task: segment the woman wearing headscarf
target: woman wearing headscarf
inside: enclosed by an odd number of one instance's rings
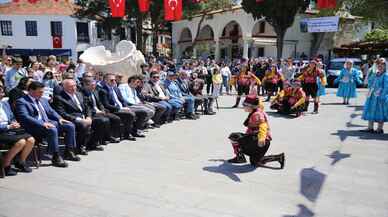
[[[388,79],[387,64],[384,58],[380,58],[376,64],[376,73],[370,75],[368,79],[368,85],[369,89],[366,101],[364,107],[362,118],[363,119],[368,121],[368,128],[362,131],[371,133],[382,134],[384,133],[383,129],[384,123],[388,121]],[[378,126],[376,132],[374,129],[374,123],[377,122]]]
[[[349,103],[350,98],[355,98],[357,97],[357,93],[356,88],[357,88],[357,84],[362,84],[362,83],[359,70],[358,70],[353,67],[353,61],[349,59],[345,61],[345,63],[344,67],[341,71],[340,74],[335,81],[335,83],[339,83],[338,91],[337,92],[337,96],[343,98],[343,104],[348,105]]]

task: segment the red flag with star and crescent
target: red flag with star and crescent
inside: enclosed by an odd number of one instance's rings
[[[125,16],[125,0],[109,0],[109,5],[111,9],[111,11],[112,17],[121,17]]]
[[[170,21],[179,20],[182,18],[183,11],[182,10],[183,6],[182,5],[182,0],[164,0],[165,18],[166,21]]]
[[[150,0],[138,0],[139,11],[143,13],[148,12],[150,5]]]
[[[318,8],[320,9],[331,8],[335,8],[336,6],[336,0],[318,0],[317,5]]]

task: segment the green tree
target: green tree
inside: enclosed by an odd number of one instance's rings
[[[337,4],[336,8],[332,9],[321,9],[312,17],[317,17],[332,16],[339,15],[341,19],[340,20],[340,24],[344,24],[344,21],[350,18],[347,16],[356,16],[358,20],[362,20],[367,22],[371,21],[382,27],[388,27],[388,11],[385,9],[388,8],[388,1],[384,0],[337,0]],[[311,48],[311,55],[315,55],[317,53],[320,46],[327,33],[321,32],[323,33],[312,33],[313,38]],[[376,35],[377,33],[372,34]]]
[[[131,19],[136,19],[137,35],[136,40],[137,48],[143,51],[143,42],[142,29],[143,17],[144,15],[140,13],[138,9],[136,0],[126,0],[126,16],[122,18],[116,18],[111,16],[108,0],[80,0],[76,1],[77,9],[75,16],[81,18],[85,18],[98,21],[102,26],[106,34],[110,35],[113,29],[118,34],[123,24],[124,26],[128,25]],[[128,7],[128,5],[136,5],[136,7]]]
[[[255,19],[259,19],[263,18],[273,27],[275,32],[277,35],[277,58],[280,59],[282,55],[284,41],[284,37],[288,28],[291,27],[294,22],[296,15],[301,12],[304,12],[309,4],[310,1],[306,0],[264,0],[260,1],[254,0],[243,0],[242,5],[243,9],[248,13],[252,14]]]
[[[366,20],[375,22],[383,27],[388,28],[388,1],[386,0],[340,0],[338,6],[340,7],[344,6],[352,15],[357,16],[363,17]]]
[[[123,25],[128,25],[131,19],[136,21],[137,31],[137,39],[136,41],[138,49],[144,51],[145,42],[143,32],[143,20],[150,18],[152,27],[153,48],[154,54],[156,51],[157,36],[160,29],[166,27],[171,29],[170,22],[166,22],[164,19],[164,0],[154,0],[150,1],[150,10],[146,13],[140,13],[138,6],[137,0],[126,0],[126,16],[122,18],[113,18],[111,15],[108,0],[80,0],[76,2],[78,8],[75,16],[81,18],[87,18],[93,20],[97,20],[104,28],[105,32],[109,33],[114,29],[118,30]],[[195,40],[198,36],[203,22],[214,10],[230,8],[232,5],[229,0],[210,0],[194,2],[191,0],[183,0],[183,10],[184,18],[188,18],[190,19],[197,16],[201,17],[197,27],[197,31],[195,35]],[[194,46],[196,42],[194,39]]]
[[[388,29],[376,29],[366,34],[365,39],[368,41],[374,41],[379,42],[379,41],[383,42],[388,41]]]

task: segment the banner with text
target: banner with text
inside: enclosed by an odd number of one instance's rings
[[[317,18],[303,19],[301,22],[301,28],[302,32],[306,32],[306,26],[307,28],[307,32],[313,33],[316,32],[337,32],[339,27],[339,17],[337,16],[333,16],[331,17],[323,17]]]

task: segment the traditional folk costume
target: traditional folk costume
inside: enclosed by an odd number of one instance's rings
[[[318,84],[317,79],[320,79],[322,85],[326,87],[326,79],[324,73],[319,69],[316,66],[312,68],[310,66],[306,68],[298,78],[298,80],[302,82],[302,88],[306,95],[306,101],[304,111],[308,111],[309,102],[311,96],[314,100],[314,113],[318,113],[319,105],[319,103],[317,99],[318,89]],[[311,62],[315,64],[317,63],[315,62]]]
[[[355,98],[357,97],[357,93],[356,88],[357,88],[357,84],[362,84],[362,82],[360,78],[360,72],[356,69],[352,67],[352,68],[348,69],[344,68],[341,70],[340,74],[335,81],[335,83],[339,83],[337,94],[338,97],[342,97],[344,100],[344,104],[349,104],[349,99],[351,98]]]
[[[388,122],[388,75],[387,68],[385,65],[385,69],[378,69],[375,74],[371,74],[368,80],[369,92],[365,103],[363,112],[362,119],[369,121],[368,129],[364,131],[374,133],[383,134],[383,128],[384,122]],[[378,122],[378,127],[377,131],[374,131],[374,122]]]
[[[276,110],[282,114],[294,114],[298,117],[302,114],[304,107],[306,96],[302,88],[297,84],[296,83],[293,87],[287,82],[285,82],[285,86],[283,90],[278,93],[278,94],[273,100],[271,104],[271,109],[272,109]]]
[[[249,95],[250,86],[251,82],[251,77],[248,70],[244,71],[245,70],[241,70],[240,75],[239,73],[237,84],[238,84],[237,88],[238,96],[237,95],[235,106],[234,104],[233,108],[237,108],[239,106],[241,99],[242,94]]]
[[[251,79],[250,86],[249,95],[258,95],[258,89],[261,85],[261,81],[257,76],[252,73],[250,74],[251,78],[250,81]]]
[[[267,92],[268,96],[267,101],[270,101],[271,95],[272,97],[275,93],[276,94],[282,80],[284,80],[283,77],[278,71],[276,67],[277,66],[271,66],[269,70],[267,70],[262,82],[264,85],[264,87]]]
[[[246,161],[244,154],[249,156],[251,165],[257,166],[273,161],[278,161],[283,169],[285,158],[284,153],[276,155],[266,156],[265,155],[270,145],[271,140],[272,140],[269,127],[267,114],[263,111],[262,104],[259,108],[260,99],[256,96],[247,96],[243,104],[246,107],[252,108],[252,111],[244,122],[244,124],[247,128],[246,133],[234,133],[230,134],[229,138],[231,141],[236,157],[227,161],[230,163],[245,163]]]

